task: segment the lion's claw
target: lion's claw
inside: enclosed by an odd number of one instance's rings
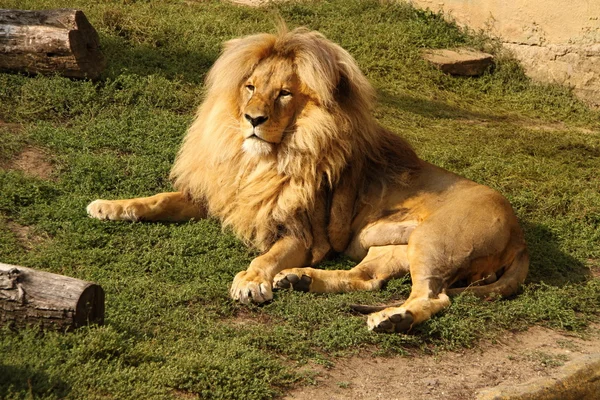
[[[235,276],[230,290],[230,294],[233,299],[239,301],[244,304],[248,304],[252,302],[261,303],[272,300],[273,296],[270,282],[260,275],[252,271],[242,271]]]
[[[273,285],[274,289],[290,289],[298,291],[306,292],[310,292],[310,285],[312,281],[311,277],[303,274],[300,278],[296,273],[281,273],[275,277]]]
[[[414,319],[412,314],[408,311],[401,307],[396,309],[380,311],[369,315],[367,322],[370,331],[371,330],[377,332],[397,333],[409,331],[412,326]]]

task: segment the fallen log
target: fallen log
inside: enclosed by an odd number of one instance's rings
[[[104,319],[104,291],[99,285],[89,282],[65,276],[18,266],[0,263],[0,325],[9,325],[16,328],[31,325],[38,325],[45,329],[60,330],[64,331],[69,330],[92,323],[102,324]]]
[[[0,70],[31,73],[52,74],[57,73],[67,77],[96,79],[105,68],[105,61],[100,49],[98,33],[89,22],[82,11],[73,9],[63,9],[32,11],[0,9]]]

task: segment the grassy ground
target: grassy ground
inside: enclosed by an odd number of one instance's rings
[[[495,42],[466,33],[442,21],[439,16],[400,5],[383,5],[375,1],[338,1],[283,5],[257,10],[211,1],[34,1],[0,0],[0,8],[47,8],[74,7],[82,9],[99,32],[109,67],[99,82],[74,81],[58,77],[28,77],[0,73],[0,183],[0,260],[98,282],[106,291],[106,324],[67,334],[0,330],[0,398],[182,398],[263,399],[281,394],[292,384],[312,379],[301,370],[307,361],[328,364],[347,354],[401,354],[471,346],[502,331],[540,324],[558,329],[580,331],[598,318],[600,299],[599,261],[600,217],[600,114],[587,109],[564,89],[531,84],[513,60],[498,53],[496,69],[478,79],[449,78],[425,64],[419,57],[421,48],[467,46],[498,52]],[[456,298],[450,308],[407,335],[378,335],[367,332],[364,318],[349,314],[346,304],[385,302],[405,296],[409,290],[408,280],[393,281],[383,292],[330,295],[279,292],[271,304],[245,307],[228,300],[228,286],[236,272],[245,268],[254,255],[213,220],[179,224],[106,223],[86,218],[85,205],[93,199],[148,195],[171,188],[166,177],[182,137],[201,98],[203,78],[225,39],[261,31],[273,31],[274,15],[279,14],[293,27],[303,25],[319,30],[350,51],[378,90],[380,102],[376,112],[381,122],[406,137],[427,160],[500,190],[512,202],[524,227],[532,256],[531,273],[523,294],[509,301],[483,302],[468,296]],[[14,168],[14,159],[26,149],[36,149],[52,166],[51,176],[44,180]],[[351,262],[339,258],[326,267],[351,267]]]

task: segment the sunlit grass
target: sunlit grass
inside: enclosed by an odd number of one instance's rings
[[[100,283],[106,291],[106,326],[85,328],[71,334],[41,333],[36,330],[0,331],[0,398],[176,398],[197,395],[201,398],[246,399],[271,398],[302,378],[298,368],[309,360],[328,365],[346,354],[403,354],[409,349],[428,351],[475,346],[479,339],[538,323],[555,329],[582,330],[591,320],[597,321],[600,302],[600,280],[591,277],[591,265],[598,270],[600,231],[600,115],[573,98],[566,89],[530,83],[516,62],[500,52],[495,42],[465,33],[435,14],[415,10],[403,4],[382,4],[376,1],[343,1],[295,3],[252,9],[211,1],[0,1],[1,8],[81,8],[99,32],[108,67],[100,82],[75,81],[59,77],[29,77],[0,73],[0,122],[0,148],[0,261],[46,270]],[[377,89],[380,101],[375,113],[382,123],[407,138],[425,159],[500,191],[510,199],[523,225],[532,256],[531,274],[522,294],[508,301],[484,302],[469,296],[455,298],[450,308],[407,335],[376,335],[367,331],[364,318],[350,314],[347,304],[388,302],[407,296],[409,280],[392,281],[383,292],[330,295],[279,292],[272,303],[262,306],[242,306],[230,300],[226,291],[235,273],[245,268],[254,255],[213,220],[179,224],[107,223],[86,218],[85,205],[93,199],[148,195],[169,189],[168,172],[183,135],[202,96],[202,82],[223,41],[244,34],[275,30],[276,14],[284,18],[291,27],[302,25],[319,30],[349,50]],[[422,48],[468,46],[495,52],[497,66],[480,78],[452,78],[428,66],[420,57]],[[45,150],[54,168],[52,179],[42,180],[9,168],[11,159],[29,145]],[[30,227],[41,239],[28,251],[14,231],[14,224]],[[351,262],[340,258],[326,267],[350,268]]]

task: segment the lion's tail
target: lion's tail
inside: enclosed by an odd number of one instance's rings
[[[506,297],[516,293],[518,289],[524,281],[527,275],[529,267],[529,255],[527,249],[523,247],[516,255],[512,263],[506,267],[504,272],[497,281],[486,285],[447,289],[447,294],[451,296],[457,295],[465,292],[470,293],[483,298],[494,294]]]
[[[529,256],[526,247],[519,251],[511,264],[505,268],[504,272],[498,280],[490,284],[479,286],[472,286],[448,289],[446,293],[451,296],[455,296],[465,292],[474,294],[476,296],[484,298],[494,294],[506,297],[515,293],[524,281],[527,275],[529,267]],[[390,307],[397,307],[402,305],[402,303],[394,303],[396,304],[381,305],[377,306],[373,305],[350,305],[350,308],[356,312],[363,314],[367,314],[380,311]]]

